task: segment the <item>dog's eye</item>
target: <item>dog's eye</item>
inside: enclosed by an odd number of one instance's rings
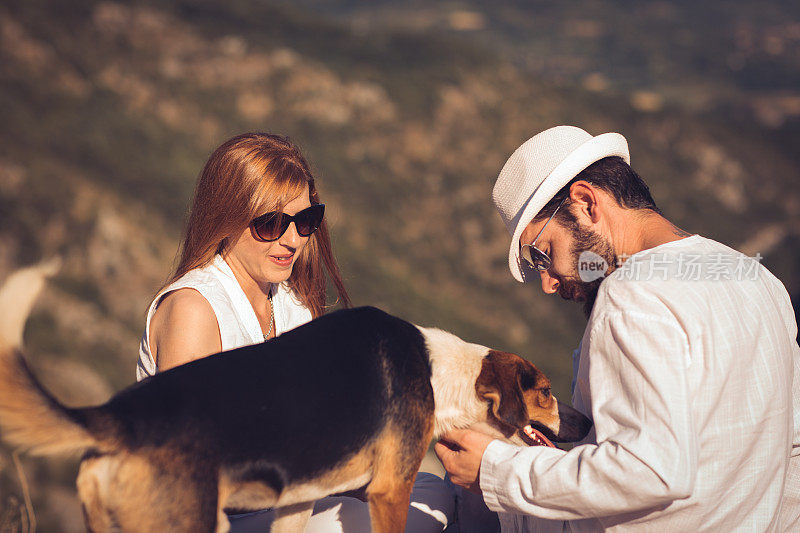
[[[535,376],[527,373],[520,373],[520,385],[523,390],[530,390],[535,388]]]
[[[551,393],[551,389],[549,388],[545,388],[541,390],[541,391],[543,395],[546,399],[550,397]]]

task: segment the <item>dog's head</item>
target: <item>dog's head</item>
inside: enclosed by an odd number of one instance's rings
[[[475,385],[477,396],[488,403],[487,424],[499,430],[505,438],[517,443],[521,441],[529,445],[553,445],[548,442],[574,442],[583,439],[592,427],[592,422],[582,414],[557,400],[552,394],[549,379],[531,363],[516,355],[504,352],[490,351],[483,360],[481,371]]]

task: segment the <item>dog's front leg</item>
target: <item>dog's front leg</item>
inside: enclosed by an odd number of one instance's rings
[[[276,510],[276,516],[271,526],[270,533],[296,533],[303,532],[312,514],[315,502],[300,503],[278,508]]]

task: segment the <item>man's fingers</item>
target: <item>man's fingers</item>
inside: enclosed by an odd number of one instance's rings
[[[443,441],[456,445],[457,448],[464,448],[463,444],[468,435],[472,432],[468,429],[452,429],[446,433],[440,438],[440,442]]]
[[[451,458],[457,451],[449,443],[438,441],[434,446],[434,451],[438,457],[443,463]]]
[[[437,441],[436,445],[442,446],[447,448],[452,451],[458,451],[462,448],[456,443],[442,438],[441,439]]]

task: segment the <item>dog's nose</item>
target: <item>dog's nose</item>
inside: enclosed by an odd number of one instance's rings
[[[587,436],[593,425],[592,421],[587,417],[575,409],[558,401],[558,410],[560,422],[559,431],[556,439],[560,442],[574,442],[582,440]]]

